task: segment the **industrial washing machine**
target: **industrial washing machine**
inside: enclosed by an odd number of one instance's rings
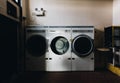
[[[48,59],[47,62],[47,71],[71,71],[71,59],[70,61],[71,55],[71,41],[70,43],[71,35],[71,28],[68,28],[64,26],[49,26],[48,33],[49,34],[48,39],[49,39],[48,42],[49,40],[48,46],[49,44],[48,51],[49,49],[49,54],[47,58]]]
[[[39,26],[27,26],[25,30],[25,70],[28,71],[46,71],[46,54],[48,53],[47,50],[48,46],[47,41],[47,33],[48,27],[46,26],[47,27],[43,26],[45,27]]]
[[[72,42],[71,46],[72,50],[72,71],[94,71],[94,27],[92,26],[78,26],[76,27],[72,27]]]

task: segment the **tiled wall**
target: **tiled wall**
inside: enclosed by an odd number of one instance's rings
[[[96,31],[95,36],[95,46],[98,47],[103,47],[104,37],[104,33],[103,33],[105,25],[106,26],[108,26],[112,25],[113,5],[113,0],[28,0],[27,3],[26,13],[27,21],[26,25],[34,25],[51,26],[94,26]],[[45,16],[36,16],[35,8],[43,8],[46,12],[45,11]]]

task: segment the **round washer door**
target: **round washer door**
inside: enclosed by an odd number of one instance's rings
[[[89,36],[85,35],[80,35],[76,37],[75,37],[72,43],[72,49],[74,53],[80,57],[84,57],[89,55],[93,50],[94,45],[93,42],[93,38],[92,40]]]
[[[69,42],[68,41],[65,37],[59,36],[57,37],[56,37],[51,41],[51,45],[50,46],[52,50],[55,54],[61,55],[65,53],[66,53],[69,48]]]
[[[26,48],[28,52],[29,53],[33,56],[37,56],[35,57],[40,56],[41,56],[45,54],[46,50],[46,46],[47,46],[45,37],[44,37],[40,35],[34,35],[29,38],[27,40],[26,44]]]

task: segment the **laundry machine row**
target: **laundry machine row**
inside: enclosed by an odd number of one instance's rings
[[[27,71],[94,71],[94,27],[92,26],[27,26],[25,30],[25,69]]]

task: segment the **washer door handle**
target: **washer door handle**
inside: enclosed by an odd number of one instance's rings
[[[45,60],[48,60],[48,58],[45,58]]]
[[[68,58],[68,60],[71,60],[71,58]]]
[[[94,58],[91,58],[91,60],[94,60]]]
[[[52,58],[49,58],[49,60],[52,60]]]
[[[75,58],[72,58],[72,60],[75,60]]]

